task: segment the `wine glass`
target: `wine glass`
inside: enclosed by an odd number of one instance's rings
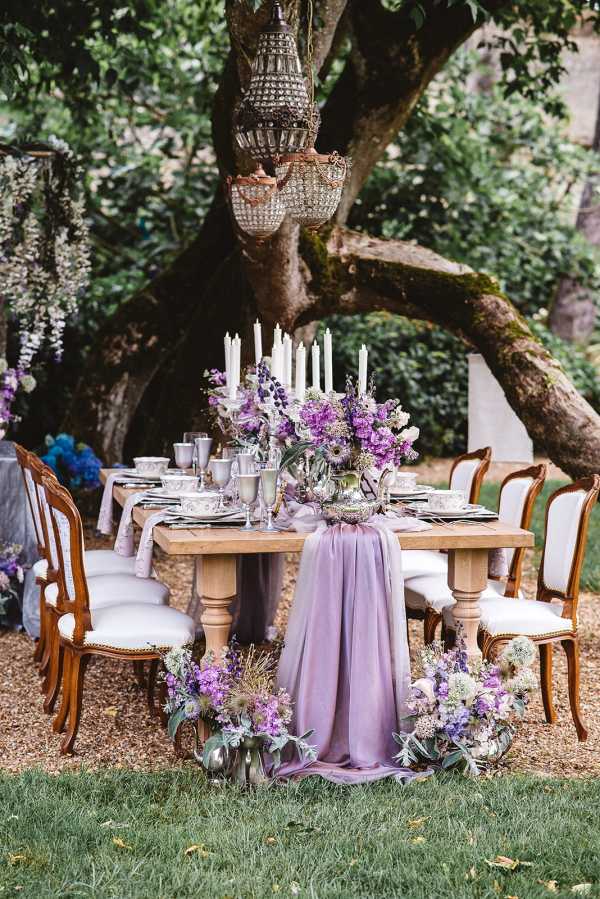
[[[190,442],[175,442],[173,446],[175,463],[178,468],[183,471],[189,469],[192,465],[194,453],[194,444]]]
[[[195,476],[197,473],[197,454],[195,444],[195,440],[198,438],[205,438],[209,435],[205,432],[184,432],[183,437],[183,442],[188,443],[192,443],[194,447],[192,463],[193,473]]]
[[[200,473],[200,488],[202,491],[205,487],[205,478],[213,442],[212,438],[206,436],[198,437],[194,439],[196,461],[197,467]]]
[[[260,474],[256,473],[250,474],[240,474],[238,477],[238,486],[240,499],[244,507],[246,515],[246,520],[244,525],[239,529],[245,531],[254,530],[251,520],[251,507],[256,500],[258,493],[258,489],[260,478]]]
[[[277,497],[277,489],[279,469],[266,466],[260,470],[260,478],[262,489],[262,497],[266,508],[267,516],[267,521],[262,531],[269,532],[277,530],[272,521],[273,511]]]
[[[223,510],[224,506],[224,496],[225,490],[231,479],[231,472],[233,461],[231,458],[227,459],[210,459],[209,466],[212,475],[213,481],[219,488],[219,510]]]

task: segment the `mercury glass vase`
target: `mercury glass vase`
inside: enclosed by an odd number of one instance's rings
[[[357,524],[365,521],[374,513],[376,504],[366,498],[363,493],[360,486],[361,475],[358,471],[350,470],[335,472],[331,476],[335,486],[333,496],[330,501],[323,503],[323,512],[325,519],[332,523],[344,522],[351,524]]]
[[[264,759],[265,744],[263,737],[247,737],[242,740],[238,749],[234,750],[232,762],[229,774],[229,778],[232,782],[245,789],[256,786],[262,786],[269,783],[269,779],[266,773]]]

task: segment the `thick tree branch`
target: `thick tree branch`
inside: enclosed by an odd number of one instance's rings
[[[560,366],[533,335],[526,322],[490,277],[475,273],[432,252],[402,241],[386,241],[338,227],[332,229],[326,240],[311,234],[303,234],[301,251],[311,275],[306,289],[314,302],[304,313],[305,319],[318,318],[335,311],[350,314],[380,309],[437,323],[466,339],[481,352],[534,441],[547,452],[551,459],[574,478],[596,472],[600,455],[600,417],[576,390]]]

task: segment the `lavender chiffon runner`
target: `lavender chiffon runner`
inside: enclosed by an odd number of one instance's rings
[[[394,530],[423,530],[430,526],[413,518],[375,516],[367,525],[320,526],[304,543],[297,584],[278,675],[279,684],[290,693],[295,709],[291,729],[298,734],[314,729],[310,742],[317,746],[317,762],[291,760],[280,768],[280,777],[301,777],[317,774],[336,783],[346,784],[366,782],[392,776],[402,781],[416,776],[412,771],[398,767],[392,760],[398,748],[391,735],[398,729],[410,683],[410,666],[403,589],[401,550]]]

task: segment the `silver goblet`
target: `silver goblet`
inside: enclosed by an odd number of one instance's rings
[[[205,432],[184,432],[183,437],[183,442],[188,443],[192,443],[194,446],[193,458],[192,462],[193,474],[196,475],[197,473],[197,457],[195,445],[195,440],[198,438],[205,438],[209,435]]]
[[[278,472],[277,468],[266,467],[261,469],[260,474],[260,478],[262,489],[262,497],[266,508],[267,516],[267,521],[265,527],[261,529],[266,532],[276,531],[277,530],[272,521],[274,507],[276,502],[277,496]]]
[[[194,454],[194,444],[186,442],[184,443],[173,443],[174,457],[176,466],[182,471],[191,468]]]
[[[224,496],[225,490],[231,479],[231,472],[233,459],[212,459],[209,463],[209,469],[212,475],[213,481],[219,488],[219,508],[221,511],[224,507]]]
[[[195,452],[197,465],[200,476],[200,488],[201,490],[205,488],[205,477],[208,466],[213,440],[209,437],[200,437],[195,439]]]
[[[246,519],[245,524],[239,529],[244,530],[254,530],[251,520],[251,507],[257,498],[260,475],[256,474],[240,474],[238,478],[238,485],[240,501],[242,502],[246,515]]]

